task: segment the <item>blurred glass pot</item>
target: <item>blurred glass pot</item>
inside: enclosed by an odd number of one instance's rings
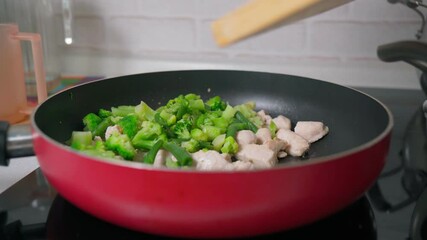
[[[67,45],[72,43],[72,23],[71,0],[0,0],[0,23],[12,23],[17,24],[20,30],[26,32],[38,33],[41,36],[45,70],[46,74],[46,84],[49,91],[59,85],[61,70],[61,48],[58,37],[62,36],[55,31],[62,29],[55,17],[55,11],[58,17],[62,10],[64,35],[63,39]],[[25,68],[25,79],[27,90],[27,95],[31,97],[36,96],[35,78],[31,47],[28,43],[22,43],[24,70]]]

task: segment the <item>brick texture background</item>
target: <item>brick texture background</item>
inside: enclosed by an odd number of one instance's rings
[[[116,0],[74,0],[75,32],[75,43],[72,47],[92,48],[102,50],[114,49],[132,53],[141,53],[154,51],[184,53],[199,55],[215,53],[220,53],[229,58],[248,53],[265,56],[300,57],[336,57],[344,60],[362,57],[376,59],[376,54],[375,50],[378,45],[402,39],[413,39],[420,24],[420,18],[411,10],[401,5],[393,5],[384,0],[356,0],[351,3],[288,26],[282,26],[270,32],[249,39],[224,49],[218,48],[214,42],[210,30],[210,23],[216,19],[246,2],[241,0]],[[59,6],[55,6],[59,14]]]
[[[210,66],[212,61],[227,66],[249,63],[275,66],[274,71],[285,72],[291,69],[291,73],[304,73],[304,71],[293,70],[311,66],[322,69],[319,74],[307,74],[310,76],[340,81],[343,77],[336,79],[332,75],[324,75],[325,67],[337,68],[342,76],[361,72],[365,66],[396,70],[396,66],[406,73],[415,72],[412,68],[403,63],[383,63],[377,59],[376,49],[379,45],[400,40],[415,40],[415,34],[421,24],[421,19],[415,12],[400,4],[391,4],[384,0],[357,0],[345,5],[287,26],[282,26],[263,34],[248,39],[225,48],[221,48],[216,45],[211,34],[210,23],[214,20],[248,1],[242,0],[92,0],[74,0],[74,43],[67,47],[58,36],[58,44],[62,46],[68,56],[76,56],[80,54],[103,54],[109,57],[116,56],[127,58],[146,60],[154,59],[167,60],[192,61],[198,64],[205,63]],[[384,81],[391,86],[413,88],[419,88],[415,79],[409,83],[405,80],[393,80],[389,83]],[[109,68],[104,68],[108,75],[133,73],[139,71],[135,68],[123,66],[122,71],[113,71]],[[65,71],[79,71],[78,64],[70,60],[66,64]],[[59,22],[61,17],[59,0],[54,4],[54,11]],[[352,78],[341,82],[357,85]],[[358,67],[347,72],[343,70],[354,65]],[[396,76],[396,73],[390,72],[381,77]],[[362,73],[361,77],[374,77],[366,73]],[[286,67],[291,65],[299,65],[294,68]],[[87,71],[95,69],[104,69],[100,66]],[[373,85],[385,85],[379,82]],[[58,35],[61,36],[62,32],[58,30]],[[365,80],[368,85],[371,80]],[[408,77],[402,74],[402,78]]]

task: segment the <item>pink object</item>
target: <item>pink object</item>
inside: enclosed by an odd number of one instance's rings
[[[40,105],[32,116],[31,122],[33,138],[33,148],[43,173],[47,180],[62,197],[80,209],[110,223],[146,233],[187,238],[232,238],[253,236],[287,230],[314,222],[337,212],[363,196],[376,180],[384,166],[388,151],[393,124],[392,115],[383,104],[363,93],[331,83],[293,76],[267,73],[221,70],[185,70],[147,73],[100,80],[70,88],[52,96]],[[154,104],[186,91],[198,93],[213,89],[212,93],[242,102],[249,95],[258,96],[272,112],[278,111],[296,119],[322,119],[333,131],[317,145],[311,146],[307,160],[285,163],[266,169],[250,171],[199,171],[192,169],[182,169],[158,168],[130,161],[99,159],[71,149],[67,144],[72,131],[82,129],[81,119],[88,113],[107,106],[117,106],[148,98]],[[297,110],[296,106],[303,106]]]
[[[16,123],[26,118],[32,112],[28,105],[25,85],[24,70],[20,41],[31,41],[37,88],[38,103],[42,102],[47,98],[47,94],[45,78],[45,73],[43,65],[43,60],[40,34],[30,33],[23,33],[19,32],[18,26],[14,24],[0,24],[0,111],[0,120],[4,120],[12,123]]]
[[[297,166],[284,166],[260,171],[224,172],[210,172],[175,170],[162,170],[138,166],[130,167],[125,164],[96,159],[76,152],[51,140],[37,129],[33,129],[34,148],[42,170],[50,183],[68,200],[81,209],[99,218],[120,226],[139,231],[169,236],[200,238],[213,238],[253,236],[292,228],[313,222],[344,208],[363,195],[367,188],[375,181],[384,165],[390,139],[390,131],[388,131],[365,148],[351,151],[344,154],[338,154],[323,160]]]

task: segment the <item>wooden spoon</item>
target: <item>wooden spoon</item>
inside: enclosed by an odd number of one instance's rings
[[[218,45],[223,47],[241,40],[262,31],[265,31],[279,24],[288,24],[331,9],[352,1],[353,0],[252,0],[241,7],[218,19],[212,23],[212,30],[215,41]]]

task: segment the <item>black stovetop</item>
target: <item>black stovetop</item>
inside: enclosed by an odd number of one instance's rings
[[[37,169],[5,191],[0,194],[0,239],[156,239],[164,238],[121,228],[105,222],[87,214],[74,206],[59,195],[46,181],[40,170]],[[373,204],[371,195],[367,194],[347,208],[327,218],[321,220],[313,224],[296,229],[266,236],[258,236],[259,239],[271,238],[302,239],[377,239],[381,240],[408,239],[410,235],[412,217],[415,206],[415,202],[393,212],[382,211]],[[420,108],[425,98],[421,90],[403,90],[391,89],[357,88],[362,91],[380,100],[392,111],[395,123],[392,135],[391,145],[386,165],[377,183],[385,198],[392,204],[397,204],[408,198],[407,194],[401,184],[402,171],[399,170],[402,162],[400,156],[404,135],[408,124]]]

